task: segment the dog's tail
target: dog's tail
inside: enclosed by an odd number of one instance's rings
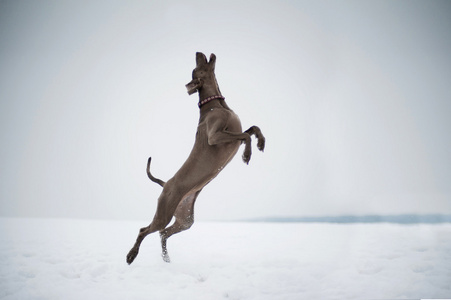
[[[151,173],[150,171],[151,157],[149,157],[147,165],[147,174],[150,180],[158,184],[163,187],[164,187],[165,183],[165,182],[159,179],[154,177]]]

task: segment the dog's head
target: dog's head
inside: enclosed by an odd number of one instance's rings
[[[210,59],[208,62],[205,55],[200,52],[196,52],[196,67],[193,71],[192,76],[192,81],[185,85],[187,89],[189,95],[193,94],[201,89],[204,85],[211,84],[215,84],[217,85],[214,72],[215,68],[216,56],[213,54],[210,55]]]

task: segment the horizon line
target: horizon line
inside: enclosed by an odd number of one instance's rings
[[[241,220],[247,222],[260,222],[283,223],[339,223],[343,224],[350,223],[385,223],[408,224],[419,224],[423,223],[430,224],[451,223],[451,214],[364,214],[362,215],[346,214],[345,215],[331,216],[289,216],[285,217],[281,216],[273,216],[254,218]]]

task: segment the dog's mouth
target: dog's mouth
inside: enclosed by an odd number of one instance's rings
[[[202,87],[203,83],[201,79],[195,78],[197,79],[193,79],[192,81],[185,85],[187,89],[188,94],[191,95],[195,93]]]

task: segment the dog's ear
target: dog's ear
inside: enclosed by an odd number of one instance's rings
[[[208,63],[212,70],[214,71],[215,67],[216,58],[215,54],[212,53],[210,56],[210,58],[209,63]]]
[[[206,56],[202,53],[201,52],[197,52],[196,55],[196,61],[197,67],[199,67],[205,64],[207,64],[207,60]]]

